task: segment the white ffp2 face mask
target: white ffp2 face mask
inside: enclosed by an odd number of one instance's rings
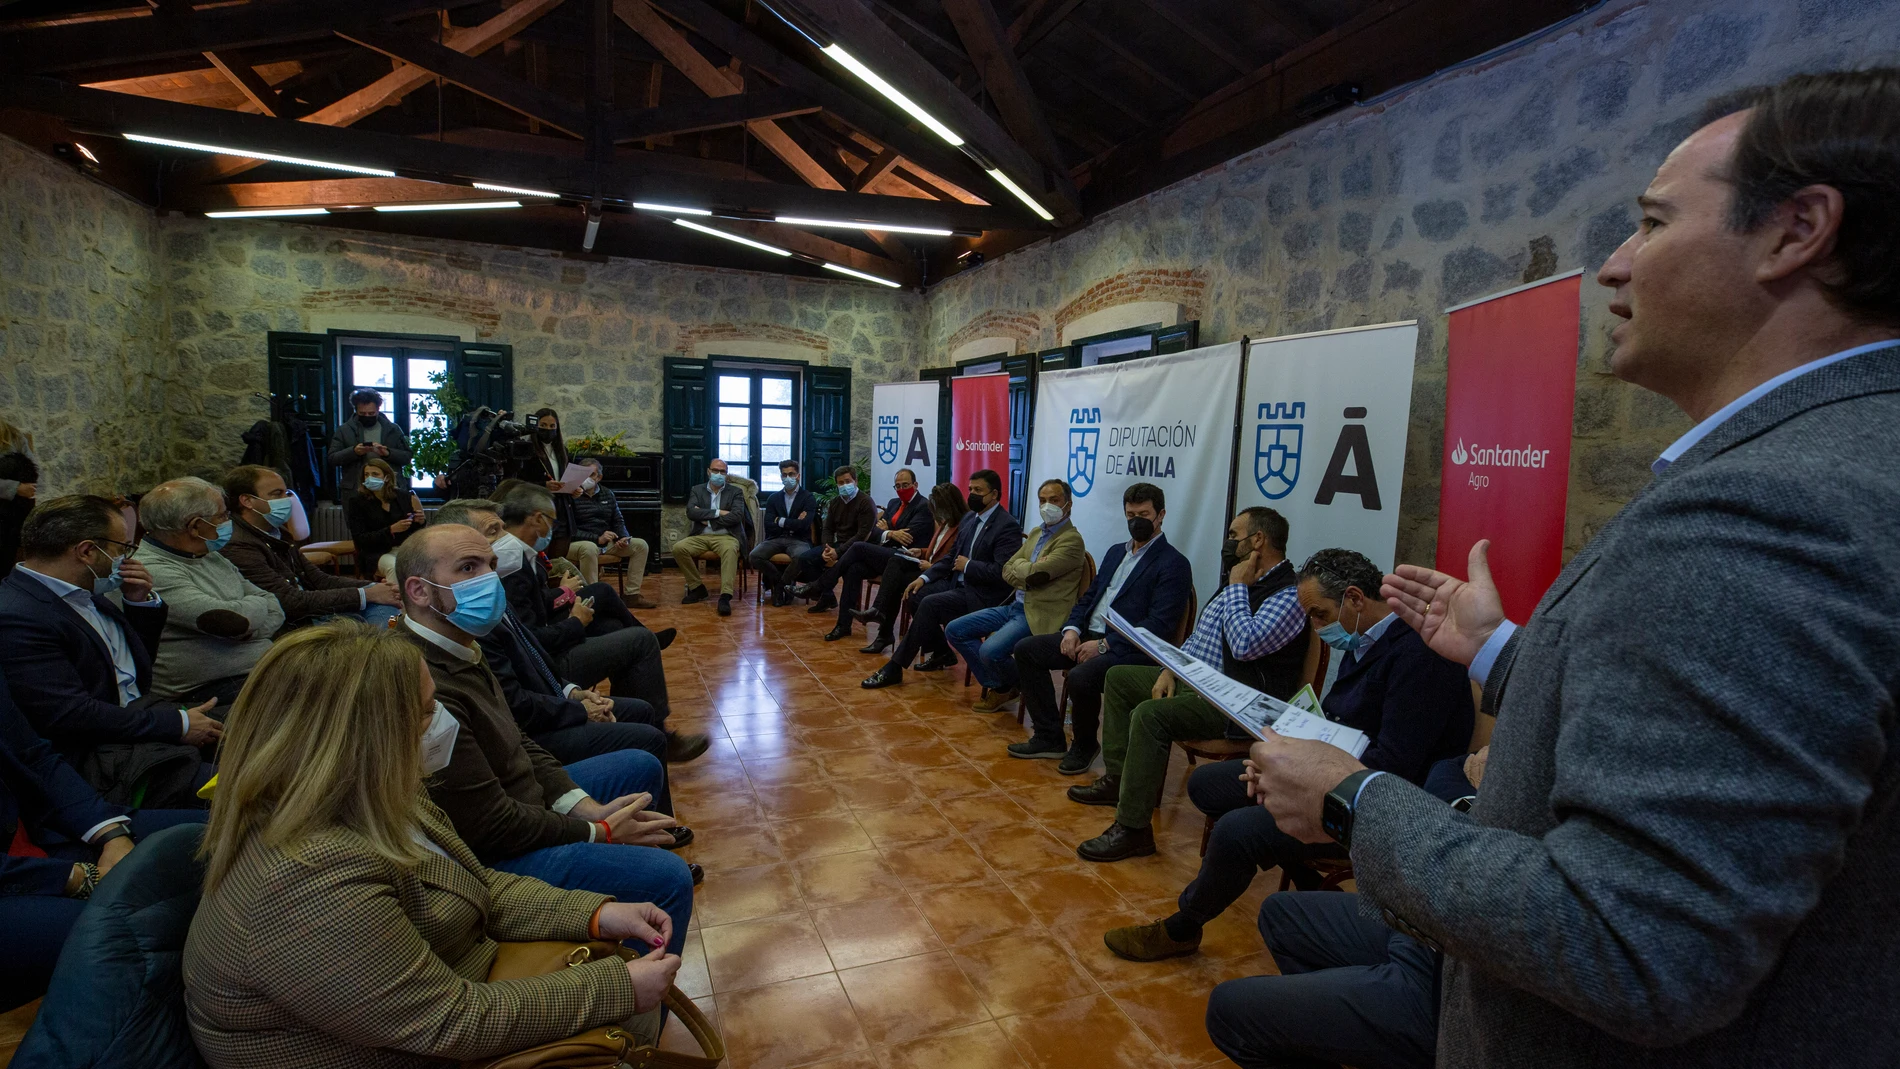
[[[433,716],[421,740],[421,756],[424,775],[433,775],[447,768],[451,761],[453,748],[459,733],[459,723],[438,700],[434,706]]]

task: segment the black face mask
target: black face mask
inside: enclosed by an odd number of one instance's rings
[[[537,428],[535,433],[537,438],[543,442],[552,442],[556,433],[555,429],[542,428]]]
[[[1221,582],[1225,583],[1227,577],[1238,564],[1241,558],[1239,547],[1240,543],[1236,540],[1230,538],[1223,541],[1221,551],[1220,572]]]
[[[982,513],[988,506],[984,498],[974,492],[970,492],[967,497],[967,504],[970,511],[976,513]]]
[[[1144,517],[1135,517],[1127,520],[1127,526],[1130,536],[1135,542],[1144,544],[1153,538],[1155,533],[1154,520]]]
[[[356,418],[358,423],[365,427],[370,427],[375,426],[378,422],[379,418],[377,414],[365,415],[359,414]]]

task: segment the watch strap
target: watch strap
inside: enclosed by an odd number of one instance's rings
[[[1326,794],[1323,813],[1325,829],[1341,846],[1350,850],[1356,803],[1364,783],[1377,774],[1374,770],[1362,769],[1350,774]]]

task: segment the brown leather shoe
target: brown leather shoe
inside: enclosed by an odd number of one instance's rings
[[[975,713],[989,714],[1001,712],[1019,700],[1019,693],[1013,689],[1003,691],[987,691],[984,697],[971,707]]]
[[[1192,942],[1179,942],[1170,937],[1162,920],[1146,924],[1112,929],[1104,935],[1104,943],[1113,953],[1127,960],[1149,962],[1196,953],[1200,944],[1199,935]]]
[[[1085,786],[1081,785],[1070,787],[1065,795],[1071,801],[1086,805],[1103,806],[1117,806],[1119,802],[1120,787],[1119,780],[1115,777],[1104,775]]]
[[[625,602],[630,609],[654,609],[659,607],[659,605],[643,595],[636,595]]]

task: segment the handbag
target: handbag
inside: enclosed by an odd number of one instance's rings
[[[723,1041],[694,1002],[675,986],[670,986],[662,1000],[697,1042],[704,1054],[696,1055],[659,1049],[656,1042],[646,1042],[631,1028],[623,1024],[598,1027],[573,1036],[493,1058],[463,1062],[464,1069],[716,1069],[726,1054]],[[607,957],[630,959],[637,956],[618,944],[605,941],[542,941],[534,942],[502,942],[487,979],[489,983],[547,974]]]

